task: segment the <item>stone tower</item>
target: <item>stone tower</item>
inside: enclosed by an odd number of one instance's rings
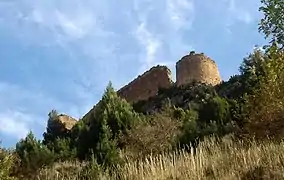
[[[202,54],[196,54],[193,52],[189,53],[191,54],[185,56],[180,60],[176,63],[176,82],[177,86],[179,86],[190,83],[194,81],[195,81],[207,84],[215,85],[220,84],[221,80],[218,68],[215,62],[208,57],[201,53]]]

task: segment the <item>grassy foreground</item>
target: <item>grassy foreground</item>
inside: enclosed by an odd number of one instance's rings
[[[270,141],[259,143],[255,141],[251,141],[248,143],[238,140],[234,140],[230,137],[227,137],[218,142],[215,138],[206,139],[204,142],[202,142],[195,153],[193,153],[182,151],[156,156],[150,156],[146,159],[137,161],[133,161],[129,160],[124,166],[111,170],[103,171],[99,171],[99,175],[98,179],[152,180],[167,180],[171,179],[186,180],[191,179],[195,180],[202,179],[218,179],[223,180],[252,179],[284,179],[284,142],[276,143]],[[73,163],[64,163],[55,165],[51,168],[41,170],[38,179],[51,180],[71,180],[84,179],[80,174],[80,169],[84,165]],[[93,179],[91,174],[85,178],[88,179]]]

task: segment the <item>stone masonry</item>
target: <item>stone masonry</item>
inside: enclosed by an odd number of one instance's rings
[[[157,94],[159,88],[168,88],[172,86],[171,73],[171,71],[165,66],[158,66],[160,65],[153,67],[152,68],[141,75],[140,75],[135,79],[128,84],[117,91],[118,96],[119,96],[125,99],[130,103],[134,103],[140,100],[147,100],[149,97],[154,96]],[[85,120],[90,119],[90,117],[94,115],[93,114],[95,107],[94,107],[87,113],[86,113],[82,119]]]
[[[202,54],[198,54],[192,53],[189,55],[184,56],[181,60],[176,63],[176,82],[177,86],[179,86],[190,83],[194,81],[195,81],[207,84],[216,85],[220,83],[221,81],[220,75],[216,63],[208,57]]]
[[[117,94],[121,97],[132,103],[136,102],[140,100],[146,100],[151,97],[157,94],[159,88],[168,88],[174,85],[171,78],[171,71],[165,66],[155,66],[150,69],[143,74],[139,76],[128,84],[117,91]],[[190,54],[183,57],[176,64],[176,85],[179,86],[185,85],[195,81],[207,84],[215,85],[220,84],[221,80],[218,68],[215,62],[205,55],[201,53],[202,54],[196,54],[192,51]],[[92,116],[92,112],[94,112],[94,106],[82,119],[89,119],[89,116]]]
[[[157,94],[159,88],[168,88],[172,86],[171,73],[171,71],[165,66],[156,66],[149,69],[151,70],[146,71],[143,75],[139,76],[134,80],[119,90],[118,90],[117,94],[121,97],[132,103],[141,100],[147,100],[149,97],[154,96]]]

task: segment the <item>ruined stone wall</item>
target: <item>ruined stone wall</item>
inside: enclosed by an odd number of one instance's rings
[[[179,86],[190,83],[194,81],[214,85],[220,84],[221,80],[218,68],[215,62],[208,57],[202,54],[189,54],[191,55],[184,56],[181,60],[176,63],[176,82],[177,86]]]
[[[117,92],[120,97],[124,98],[129,102],[136,102],[140,100],[147,100],[149,97],[154,96],[157,94],[159,88],[168,88],[172,86],[171,71],[165,66],[155,66],[150,69],[143,74],[139,76],[134,80],[127,85],[122,88]]]
[[[140,75],[135,79],[131,82],[117,91],[117,94],[121,97],[125,99],[130,103],[139,101],[140,100],[147,100],[150,96],[155,96],[158,91],[159,87],[166,88],[168,88],[172,86],[171,71],[165,66],[155,66],[141,75]],[[84,115],[82,119],[85,120],[90,119],[90,117],[94,114],[92,114],[96,108],[94,106],[89,112]]]
[[[171,77],[171,71],[165,66],[155,66],[150,69],[143,74],[139,76],[127,85],[118,90],[117,93],[120,97],[125,98],[128,102],[132,103],[141,100],[147,100],[148,98],[157,94],[159,87],[164,88],[170,88],[173,84]],[[208,84],[216,85],[220,83],[221,80],[218,68],[215,62],[208,57],[202,54],[191,53],[190,55],[184,56],[181,60],[176,63],[176,82],[177,86],[179,86],[190,83],[193,81],[196,81]],[[93,107],[82,119],[89,119],[94,111],[95,107]]]

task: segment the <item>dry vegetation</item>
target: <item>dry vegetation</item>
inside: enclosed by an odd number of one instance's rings
[[[59,120],[56,110],[49,113],[48,125],[42,141],[37,140],[32,132],[18,142],[14,151],[0,149],[0,180],[80,180],[84,179],[93,180],[172,180],[271,180],[284,179],[284,143],[282,139],[284,130],[283,116],[284,108],[284,93],[283,89],[284,81],[284,51],[284,23],[277,20],[284,16],[284,2],[277,0],[260,0],[264,5],[259,9],[264,12],[265,18],[261,20],[259,30],[265,34],[266,38],[272,35],[271,46],[264,51],[255,51],[249,57],[245,58],[240,68],[240,75],[236,76],[214,88],[203,85],[192,84],[185,88],[175,88],[165,90],[152,99],[153,107],[149,110],[156,110],[157,114],[141,114],[135,111],[132,105],[118,96],[110,83],[107,87],[102,99],[96,106],[94,113],[75,124],[75,120],[68,124],[64,123],[70,118],[63,116]],[[138,103],[137,110],[142,109],[143,104]],[[169,103],[162,104],[166,97]],[[165,111],[159,111],[159,107]],[[55,123],[58,119],[61,123]]]
[[[125,146],[123,150],[123,154],[132,159],[136,159],[147,156],[149,154],[158,154],[172,149],[171,144],[173,143],[179,132],[178,128],[181,124],[180,122],[164,114],[159,114],[157,113],[150,118],[152,122],[142,122],[132,129],[130,131],[128,134],[121,137],[120,140]]]
[[[236,140],[230,137],[224,137],[221,141],[217,141],[216,138],[209,138],[202,142],[195,153],[193,153],[182,151],[154,156],[150,156],[144,160],[134,161],[130,161],[115,170],[99,171],[100,174],[99,179],[114,179],[137,180],[167,180],[171,179],[186,180],[192,179],[196,180],[201,179],[235,180],[242,179],[284,179],[284,157],[283,153],[284,149],[284,142],[276,143],[269,141],[259,143],[255,141],[250,141],[248,144],[240,140]],[[81,169],[83,165],[73,163],[67,164],[66,163],[59,165],[55,165],[51,168],[47,169],[42,169],[37,179],[52,180],[73,180],[82,179]],[[93,176],[88,175],[89,178]]]

